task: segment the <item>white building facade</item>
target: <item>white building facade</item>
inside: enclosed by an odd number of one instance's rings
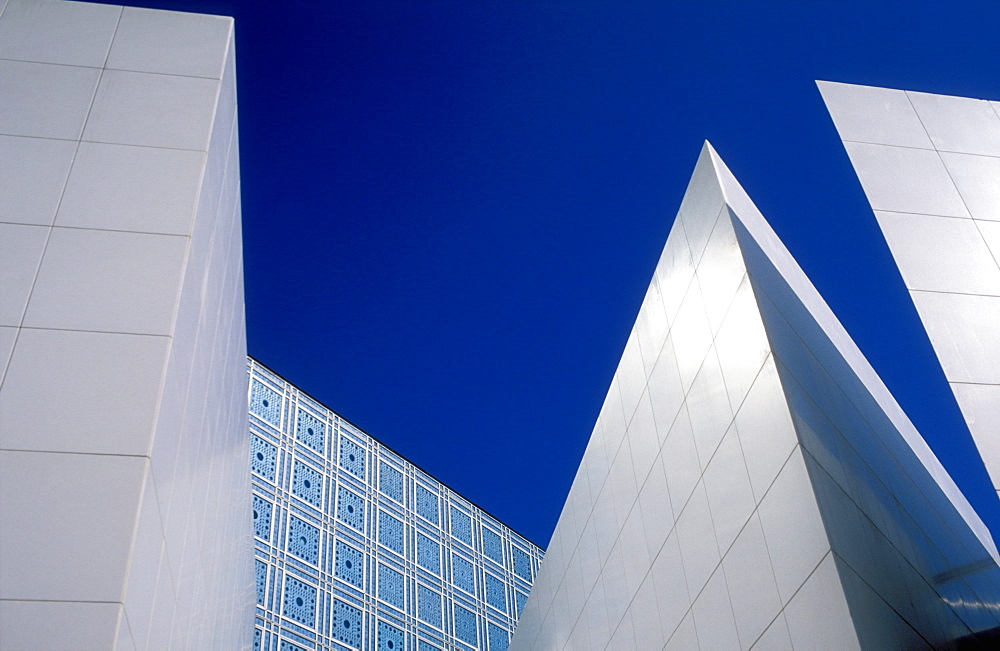
[[[259,364],[246,359],[233,20],[227,18],[72,2],[0,0],[0,650],[39,649],[448,649],[933,648],[994,640],[1000,624],[998,553],[989,532],[711,145],[702,151],[544,560],[541,550]],[[822,92],[990,475],[1000,489],[1000,107],[994,102],[825,83]]]
[[[253,630],[253,584],[248,447],[236,93],[232,19],[82,3],[11,0],[0,4],[0,393],[0,649],[249,649]]]
[[[996,489],[1000,491],[1000,102],[826,82],[819,82],[820,89],[929,338]]]
[[[993,538],[863,356],[713,149],[706,143],[657,267],[512,644],[512,649],[932,648],[992,635],[999,624],[1000,569]]]

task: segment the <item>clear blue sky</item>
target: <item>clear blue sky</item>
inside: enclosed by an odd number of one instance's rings
[[[893,262],[813,82],[822,79],[1000,100],[1000,4],[983,2],[379,2],[256,2],[193,1],[128,3],[235,16],[249,353],[544,547],[549,539],[703,140],[712,142],[995,533],[1000,531],[1000,510]]]

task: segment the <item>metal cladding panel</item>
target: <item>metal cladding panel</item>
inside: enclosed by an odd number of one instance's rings
[[[805,647],[822,638],[838,648],[942,644],[998,625],[989,600],[998,593],[997,553],[988,532],[832,313],[715,152],[706,143],[554,534],[548,554],[512,643],[512,648],[749,648],[755,645]],[[659,450],[651,472],[646,459],[650,439],[647,399]],[[913,129],[876,129],[882,138],[916,139]],[[660,351],[650,355],[643,341],[658,342]]]
[[[845,596],[835,574],[816,574],[825,558],[832,568],[831,549],[750,279],[736,228],[739,220],[726,200],[712,149],[705,144],[557,526],[548,553],[512,643],[512,648],[748,648],[759,641],[789,639],[801,643],[814,630],[834,631],[847,646],[856,645]],[[787,621],[786,614],[808,612],[817,599],[825,600],[825,617],[819,629]]]
[[[964,636],[994,628],[1000,623],[991,603],[1000,591],[1000,572],[995,545],[988,531],[827,306],[724,166],[717,161],[729,201],[743,205],[736,228],[813,488],[820,507],[859,643],[865,648],[880,648],[890,643],[904,646],[947,645]]]
[[[0,13],[0,67],[7,82],[0,119],[0,244],[4,248],[0,415],[0,648],[238,648],[251,646],[253,588],[249,490],[245,358],[233,21],[228,18],[80,3],[11,0]]]
[[[1000,115],[997,102],[818,81],[821,92],[880,225],[996,490],[1000,490],[1000,450],[995,441],[1000,421],[1000,327],[1000,246],[995,225],[1000,218]],[[890,124],[901,129],[905,113],[909,139],[878,137]],[[889,97],[897,108],[892,117],[881,114]]]

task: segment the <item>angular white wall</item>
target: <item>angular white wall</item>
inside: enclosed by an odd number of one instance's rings
[[[1000,490],[1000,222],[1000,102],[819,81],[819,87],[943,369],[996,488]]]
[[[738,241],[709,146],[702,153],[676,219],[515,636],[512,649],[607,648],[747,648],[758,642],[778,648],[821,634],[845,647],[856,645],[825,532]],[[819,608],[827,615],[821,621],[809,616]]]
[[[813,648],[819,639],[830,649],[938,644],[998,625],[988,601],[998,593],[996,551],[986,530],[807,279],[713,150],[705,145],[627,345],[512,644],[515,649],[642,648]]]
[[[81,3],[9,1],[0,12],[0,357],[0,648],[237,648],[250,645],[253,595],[246,432],[246,387],[234,53],[231,19]]]

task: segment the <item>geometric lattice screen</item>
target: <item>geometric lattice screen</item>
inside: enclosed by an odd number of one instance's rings
[[[335,649],[429,651],[451,649],[505,651],[543,555],[541,550],[252,359],[249,366],[251,459],[258,601],[254,647],[269,651],[300,649]]]

